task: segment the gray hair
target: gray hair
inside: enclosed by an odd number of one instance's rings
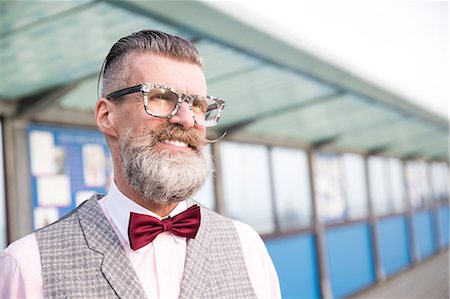
[[[127,82],[130,74],[129,69],[128,60],[130,53],[148,53],[158,55],[162,57],[173,59],[177,61],[190,63],[203,68],[203,61],[194,45],[189,40],[163,32],[155,30],[143,30],[121,38],[113,45],[104,62],[103,83],[102,95],[104,96],[118,89],[128,87],[124,86]]]
[[[179,127],[164,123],[155,129],[146,128],[142,135],[137,135],[130,128],[119,141],[120,156],[123,174],[130,186],[145,200],[159,206],[164,206],[170,203],[175,203],[192,197],[204,184],[207,178],[215,170],[210,156],[202,150],[206,143],[202,136],[192,128],[185,131]],[[191,145],[191,150],[185,151],[178,151],[162,150],[157,148],[156,144],[159,140],[170,139],[170,136],[179,136],[175,138]]]

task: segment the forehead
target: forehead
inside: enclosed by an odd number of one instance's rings
[[[194,64],[179,61],[152,54],[142,54],[132,54],[129,58],[129,80],[131,85],[135,85],[146,82],[147,83],[155,83],[169,86],[180,92],[188,94],[206,94],[206,90],[207,90],[205,77],[201,68]]]

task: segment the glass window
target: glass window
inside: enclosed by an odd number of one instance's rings
[[[276,204],[277,216],[280,229],[284,229],[310,225],[311,223],[311,197],[307,155],[304,151],[277,147],[273,147],[271,153],[275,196]]]
[[[390,187],[387,182],[388,182],[387,175],[387,166],[386,159],[379,157],[369,157],[369,179],[370,189],[373,211],[375,215],[380,215],[389,213],[393,209],[393,204],[392,199],[390,193]]]
[[[269,158],[268,149],[264,146],[223,142],[221,145],[221,162],[223,181],[223,190],[225,210],[227,215],[232,218],[240,220],[250,225],[260,233],[266,233],[273,232],[274,228],[269,171]]]
[[[431,193],[431,189],[428,183],[428,178],[426,165],[427,164],[423,161],[416,160],[407,162],[406,166],[406,170],[407,186],[412,207],[415,208],[422,207],[432,198]]]
[[[448,165],[444,162],[431,162],[431,176],[434,195],[435,200],[444,201],[448,201],[449,195],[449,170]]]
[[[194,197],[195,200],[206,207],[213,209],[215,208],[215,202],[214,185],[213,174],[206,179],[204,186],[198,191],[198,192]],[[212,147],[208,145],[204,150],[207,155],[211,157],[212,153],[211,148]]]
[[[355,154],[342,154],[342,166],[343,174],[342,178],[343,182],[343,188],[347,204],[349,218],[359,218],[366,217],[368,213],[367,198],[367,191],[365,173],[364,159],[362,156]]]
[[[341,164],[338,154],[330,153],[317,153],[316,155],[314,168],[315,188],[319,221],[330,221],[343,219],[345,215],[346,209],[344,198],[342,192],[341,177]]]
[[[393,202],[394,210],[399,212],[401,211],[405,211],[407,207],[405,197],[405,184],[402,163],[400,159],[393,158],[388,159],[389,179],[390,186],[391,196]]]

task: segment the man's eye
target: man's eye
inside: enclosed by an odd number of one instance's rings
[[[196,111],[204,113],[207,111],[207,106],[208,108],[207,102],[203,100],[195,100],[193,103],[193,107]]]
[[[172,101],[172,99],[169,95],[165,94],[156,94],[151,97],[151,100],[156,101]]]

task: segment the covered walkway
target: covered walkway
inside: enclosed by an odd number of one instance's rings
[[[384,282],[368,289],[352,297],[354,299],[413,299],[417,298],[424,299],[449,299],[449,251],[446,250],[441,253],[428,259],[405,271],[400,273]]]

